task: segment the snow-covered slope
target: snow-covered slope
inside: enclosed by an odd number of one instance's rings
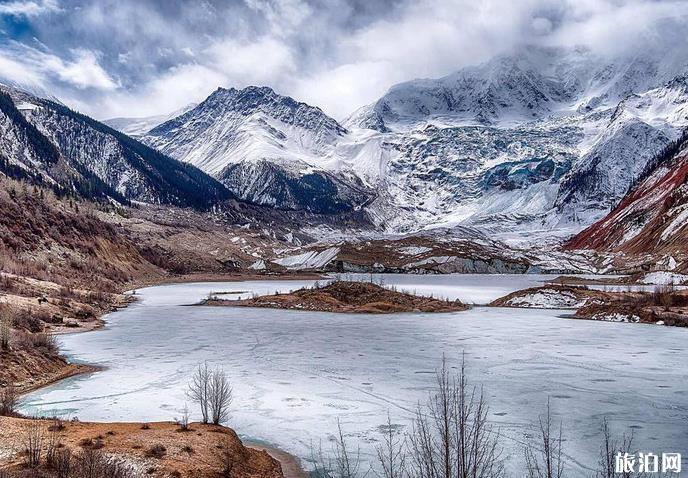
[[[121,117],[108,119],[103,121],[103,123],[123,133],[133,137],[138,137],[143,135],[155,127],[163,123],[179,116],[196,107],[197,103],[192,103],[184,107],[169,114],[146,117],[133,118]]]
[[[220,200],[232,197],[221,184],[194,167],[180,163],[90,118],[75,112],[62,105],[13,89],[2,87],[0,92],[0,169],[10,176],[23,177],[66,191],[75,192],[87,197],[107,197],[122,201],[137,201],[153,203],[165,203],[186,206],[207,207]]]
[[[150,130],[143,138],[146,143],[175,158],[194,165],[217,178],[242,199],[265,205],[288,209],[303,209],[320,213],[343,212],[357,208],[368,201],[372,195],[357,178],[349,174],[340,174],[333,153],[336,143],[347,132],[342,126],[319,109],[278,94],[268,87],[248,87],[241,90],[220,88],[195,108]]]
[[[643,93],[630,95],[619,103],[606,126],[587,153],[583,155],[562,183],[557,200],[558,206],[569,211],[598,210],[615,206],[646,167],[649,160],[656,156],[669,142],[676,139],[679,133],[679,128],[688,125],[688,77],[678,76],[666,84]]]

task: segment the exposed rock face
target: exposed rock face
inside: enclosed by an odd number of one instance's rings
[[[565,245],[570,249],[595,249],[605,251],[623,252],[630,255],[645,255],[664,261],[670,257],[668,266],[673,269],[684,269],[688,265],[684,263],[688,251],[685,246],[688,242],[688,147],[684,136],[655,160],[655,164],[651,164],[647,171],[612,212],[577,235]]]

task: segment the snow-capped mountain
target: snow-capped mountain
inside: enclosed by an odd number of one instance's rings
[[[539,48],[528,47],[437,79],[416,80],[396,85],[378,101],[355,112],[342,126],[317,108],[296,101],[264,87],[249,87],[242,90],[220,88],[195,108],[152,129],[142,138],[146,143],[182,161],[193,164],[223,182],[237,196],[248,201],[284,209],[301,209],[321,213],[336,213],[364,208],[377,227],[388,232],[410,232],[426,229],[462,226],[479,228],[506,240],[574,234],[603,216],[618,203],[657,152],[673,140],[688,122],[685,76],[688,53],[683,51],[665,55],[648,54],[604,59],[585,49]]]
[[[221,181],[240,198],[259,204],[285,209],[301,209],[321,213],[343,212],[357,208],[366,203],[372,195],[358,178],[350,174],[340,174],[333,153],[336,144],[347,131],[342,126],[319,109],[278,94],[268,87],[248,87],[241,90],[219,88],[198,106],[185,113],[150,130],[141,140],[180,161],[192,164]]]
[[[685,255],[685,245],[688,240],[688,133],[684,133],[681,138],[674,142],[658,157],[650,163],[637,182],[616,208],[601,220],[581,232],[567,243],[566,247],[570,249],[593,249],[620,252],[631,255],[647,255],[654,254],[655,258],[670,258],[671,264],[661,264],[671,269],[679,265],[684,271],[688,266]]]
[[[14,89],[3,87],[0,92],[0,167],[5,174],[17,177],[25,177],[63,191],[75,192],[87,197],[108,197],[122,202],[135,201],[151,203],[164,203],[185,206],[207,207],[218,201],[230,198],[231,194],[221,184],[194,167],[174,160],[90,118],[73,111],[63,105]]]
[[[121,117],[104,120],[103,123],[131,137],[138,137],[146,133],[155,127],[167,121],[175,118],[196,107],[197,103],[192,103],[171,113],[162,115],[157,115],[146,117],[133,118]]]
[[[652,157],[677,135],[680,128],[688,123],[685,107],[687,97],[680,75],[688,64],[674,58],[641,56],[611,59],[598,58],[585,50],[531,49],[508,56],[498,57],[481,66],[466,68],[438,80],[417,80],[395,86],[377,102],[356,112],[345,123],[350,133],[337,152],[344,158],[348,151],[365,151],[350,160],[351,167],[381,192],[371,207],[373,216],[393,230],[411,230],[426,227],[462,225],[477,226],[495,233],[504,232],[512,240],[517,232],[529,236],[538,232],[565,235],[576,232],[606,214],[622,197]]]

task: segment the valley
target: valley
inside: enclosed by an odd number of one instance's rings
[[[480,63],[456,66],[439,76],[396,83],[371,103],[339,118],[270,86],[245,82],[216,84],[204,99],[148,117],[95,119],[77,110],[85,105],[0,76],[0,416],[0,477],[41,476],[63,478],[54,461],[57,446],[81,474],[89,463],[100,470],[89,478],[170,477],[296,478],[332,465],[347,446],[359,450],[356,473],[323,473],[334,478],[356,478],[379,472],[380,444],[402,442],[408,454],[419,429],[437,404],[437,390],[467,378],[490,407],[479,408],[478,422],[498,431],[504,476],[521,476],[541,444],[534,444],[545,408],[565,430],[566,477],[600,476],[600,444],[609,437],[608,422],[622,442],[632,433],[640,450],[687,453],[685,345],[688,322],[688,52],[658,34],[640,51],[600,52],[586,46],[514,45]],[[190,391],[189,382],[203,364],[212,366],[212,384],[222,375],[231,383],[232,409],[213,425],[196,422],[207,413]],[[31,444],[40,436],[38,463],[32,462]]]

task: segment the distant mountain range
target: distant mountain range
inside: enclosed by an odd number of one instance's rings
[[[545,236],[568,237],[606,215],[622,198],[653,157],[679,135],[688,122],[686,79],[687,52],[674,52],[670,55],[641,55],[610,59],[598,57],[584,49],[560,49],[531,47],[437,79],[416,80],[396,85],[376,102],[355,112],[342,125],[318,109],[263,87],[218,89],[199,105],[138,135],[141,141],[178,160],[195,165],[224,184],[236,196],[246,201],[281,209],[297,209],[329,214],[364,209],[379,230],[396,233],[436,228],[474,227],[506,240],[520,241]]]
[[[136,138],[146,133],[155,127],[167,121],[175,118],[196,107],[197,103],[192,103],[171,113],[140,118],[128,118],[124,117],[114,118],[104,121],[108,126],[132,137]]]

